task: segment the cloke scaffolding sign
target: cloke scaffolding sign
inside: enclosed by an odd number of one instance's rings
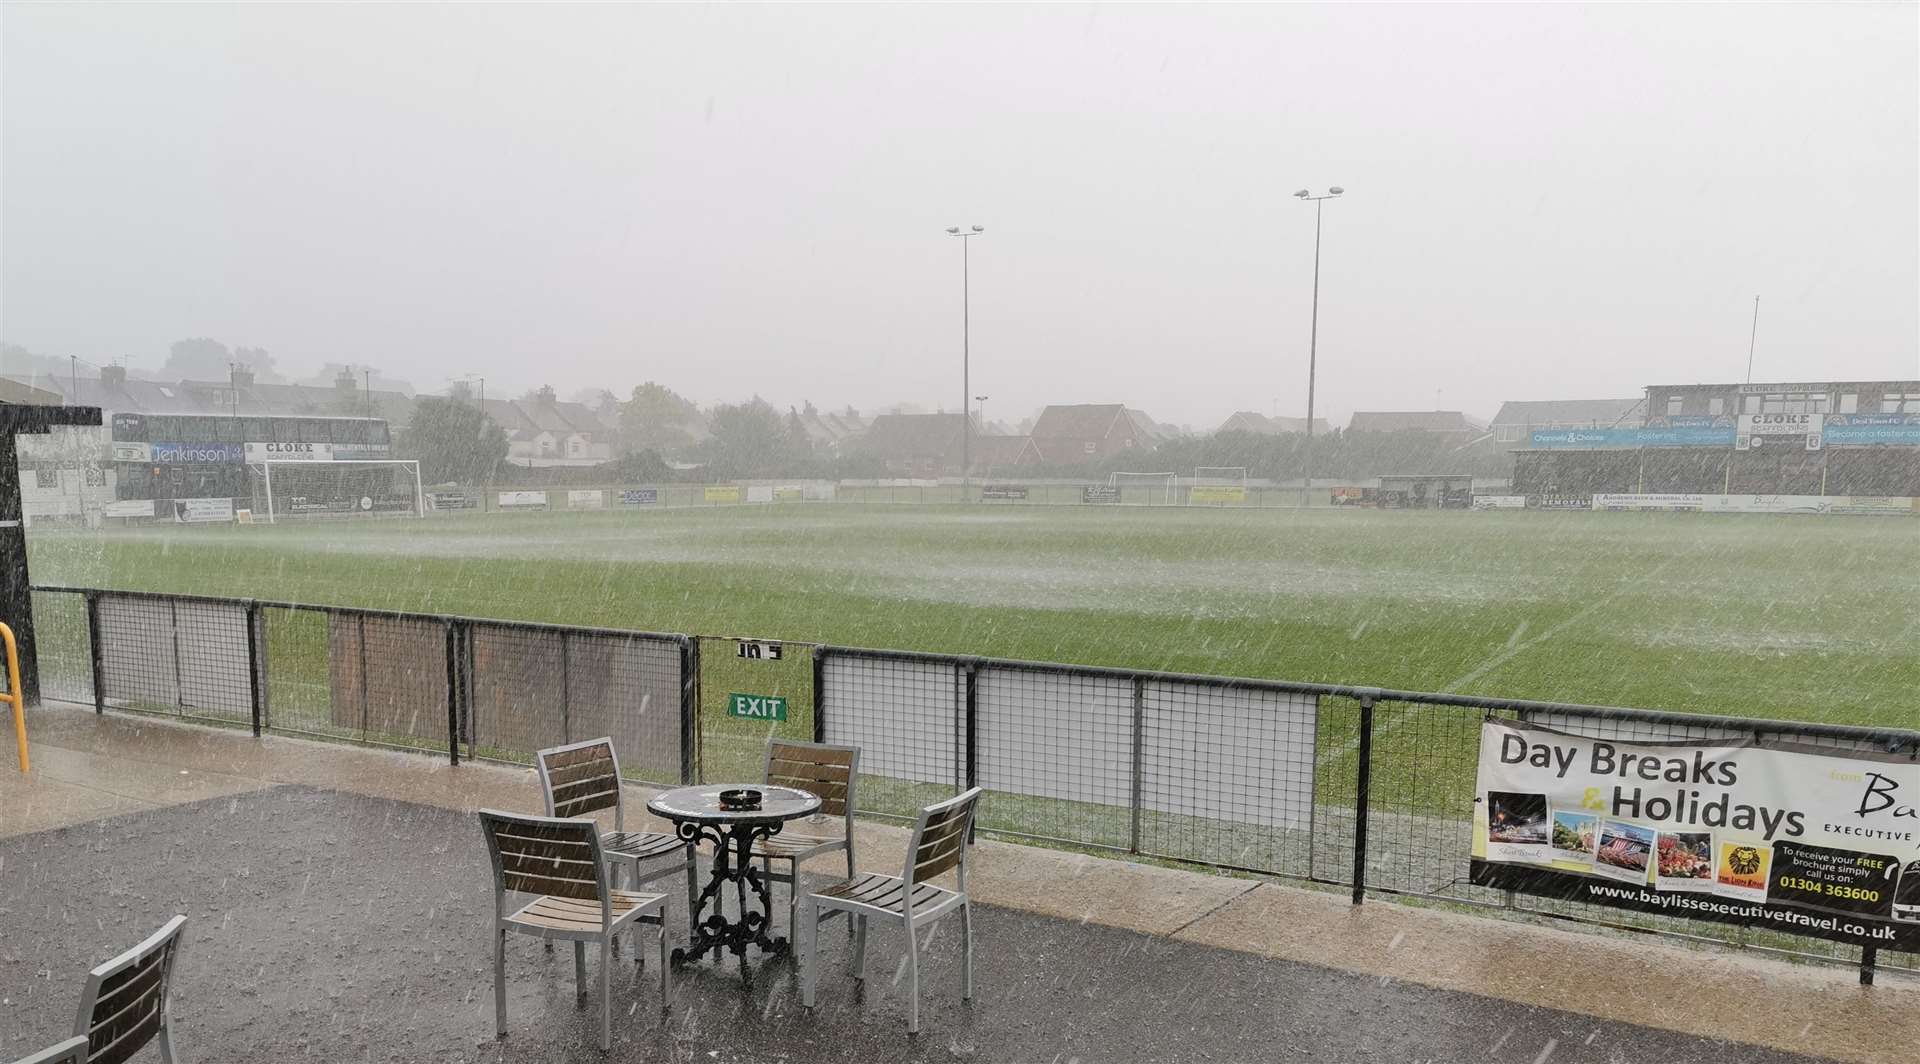
[[[1880,948],[1920,951],[1920,764],[1912,756],[1789,744],[1647,744],[1598,739],[1492,721],[1482,724],[1470,878],[1475,884],[1574,901],[1750,926]]]

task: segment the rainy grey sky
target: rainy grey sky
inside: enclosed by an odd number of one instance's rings
[[[1303,412],[1314,213],[1289,194],[1339,183],[1349,195],[1328,205],[1321,311],[1320,410],[1457,408],[1488,417],[1503,399],[1626,397],[1651,382],[1740,379],[1754,294],[1762,295],[1755,378],[1881,378],[1919,375],[1920,22],[1912,5],[1082,7],[7,6],[1,14],[0,337],[40,353],[159,370],[169,342],[192,335],[268,349],[297,376],[330,361],[372,364],[430,391],[459,373],[486,374],[490,395],[660,381],[706,403],[760,394],[782,405],[958,404],[960,251],[945,225],[985,224],[973,254],[973,384],[994,417],[1018,417],[1048,402],[1123,401],[1206,430],[1237,408]]]

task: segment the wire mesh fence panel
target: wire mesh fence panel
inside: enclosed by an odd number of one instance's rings
[[[1130,848],[1134,786],[1134,726],[1136,683],[1128,679],[1074,672],[982,665],[977,669],[975,718],[976,784],[986,789],[976,818],[980,828],[1122,850]]]
[[[247,724],[253,718],[246,610],[243,604],[141,597],[105,593],[98,600],[100,670],[103,697],[115,707]]]
[[[528,763],[538,750],[567,743],[567,649],[565,634],[559,630],[474,622],[470,634],[470,750],[471,756]]]
[[[813,647],[804,644],[705,637],[699,638],[700,702],[697,713],[699,778],[703,782],[756,782],[764,777],[767,742],[773,737],[810,742],[815,735],[812,681]]]
[[[448,744],[448,713],[447,622],[440,619],[337,612],[328,614],[327,644],[328,730],[347,733],[364,742],[443,750]]]
[[[956,793],[964,784],[964,668],[956,662],[859,654],[842,651],[815,651],[826,655],[819,668],[825,742],[861,746],[861,772],[858,788],[860,813],[911,818],[920,808]]]
[[[80,593],[33,591],[31,597],[36,633],[39,682],[43,699],[90,704],[94,701],[91,647],[85,596]]]
[[[1480,726],[1487,713],[1476,709],[1382,701],[1374,709],[1367,835],[1367,884],[1368,888],[1494,904],[1504,902],[1504,893],[1469,884]]]
[[[663,783],[679,783],[681,777],[681,663],[679,642],[670,639],[590,633],[570,633],[566,642],[566,741],[573,742],[606,736],[612,738],[623,776]]]
[[[1358,822],[1357,776],[1360,758],[1358,737],[1361,706],[1355,699],[1338,696],[1321,696],[1317,707],[1311,838],[1311,847],[1308,857],[1308,879],[1335,884],[1351,884]]]
[[[264,727],[270,731],[348,738],[358,737],[357,717],[349,724],[336,724],[329,672],[332,613],[318,609],[298,609],[270,606],[260,610]]]
[[[1312,875],[1318,696],[1203,683],[1150,680],[1141,682],[1139,850],[1152,854],[1253,869],[1304,878]]]

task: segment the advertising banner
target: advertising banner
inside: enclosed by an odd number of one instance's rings
[[[547,491],[502,491],[497,494],[497,504],[501,509],[523,508],[545,508],[548,504]]]
[[[479,498],[471,493],[463,492],[440,491],[427,493],[426,500],[429,508],[438,511],[473,509],[478,508]]]
[[[329,443],[259,442],[244,443],[244,460],[250,463],[269,461],[330,461],[336,458],[334,445]],[[370,448],[361,447],[360,451],[365,452]]]
[[[1594,495],[1580,493],[1545,493],[1526,496],[1528,508],[1547,510],[1573,510],[1588,511],[1594,509]]]
[[[1026,500],[1028,496],[1028,487],[1019,485],[994,485],[990,484],[983,487],[981,494],[982,500],[1004,500],[1011,501]]]
[[[241,464],[246,457],[241,443],[152,443],[150,453],[151,461],[155,464]]]
[[[629,489],[620,491],[620,502],[622,506],[651,505],[658,504],[658,488],[644,488],[642,489]]]
[[[1634,494],[1600,493],[1592,496],[1592,508],[1598,510],[1618,511],[1623,510],[1700,511],[1705,507],[1705,496],[1694,494]]]
[[[1083,489],[1083,502],[1093,504],[1110,504],[1119,502],[1120,493],[1118,487],[1106,486],[1088,486]]]
[[[760,503],[772,502],[774,498],[773,487],[765,485],[748,486],[746,496],[747,502]]]
[[[1908,497],[1844,496],[1832,499],[1829,513],[1855,515],[1887,515],[1910,516],[1920,515],[1920,498]]]
[[[1589,738],[1526,725],[1489,721],[1481,729],[1471,862],[1473,884],[1561,899],[1750,926],[1881,948],[1920,950],[1920,762],[1908,756],[1820,747],[1711,741],[1658,744]]]
[[[569,490],[567,494],[567,504],[569,509],[598,509],[604,506],[604,492],[600,490]]]
[[[1646,447],[1727,446],[1736,442],[1735,427],[1728,425],[1695,425],[1536,430],[1529,434],[1529,447],[1536,449],[1630,449]]]
[[[228,522],[233,520],[234,510],[231,498],[193,498],[171,500],[174,521],[187,523],[206,522]]]
[[[156,515],[155,500],[120,500],[106,503],[102,508],[102,516],[108,518],[152,518]]]
[[[114,461],[146,463],[151,461],[151,448],[149,444],[138,442],[114,442],[112,446],[112,456]]]
[[[706,502],[725,502],[736,503],[741,501],[741,488],[737,485],[725,485],[721,486],[709,486],[704,489],[704,498]]]
[[[1244,503],[1246,499],[1246,490],[1244,486],[1193,485],[1189,491],[1189,501],[1196,503],[1212,503],[1217,504]]]
[[[1822,444],[1823,414],[1813,413],[1761,413],[1737,415],[1735,449],[1746,450],[1761,447],[1763,443],[1780,438],[1803,442],[1806,450],[1819,450]]]
[[[1920,445],[1920,414],[1831,414],[1826,416],[1823,434],[1825,444],[1835,446]]]
[[[804,490],[802,486],[794,485],[774,486],[772,498],[776,501],[801,501],[804,497]]]
[[[1527,507],[1528,496],[1504,495],[1473,495],[1471,504],[1472,508],[1478,510],[1503,509],[1523,509]]]

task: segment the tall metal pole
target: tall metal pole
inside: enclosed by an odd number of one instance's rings
[[[1757,339],[1757,320],[1760,301],[1760,295],[1755,296],[1752,326],[1750,334],[1750,341],[1749,358],[1746,376],[1746,383],[1751,383],[1755,343]]]
[[[1306,432],[1306,445],[1303,457],[1303,484],[1301,501],[1302,507],[1311,506],[1311,479],[1317,361],[1317,308],[1320,265],[1322,199],[1316,198],[1316,220],[1314,266],[1310,335],[1309,381]]]
[[[962,423],[962,489],[959,500],[964,503],[967,499],[970,467],[970,427],[967,412],[969,408],[970,384],[970,240],[963,238],[963,401],[961,405]]]

